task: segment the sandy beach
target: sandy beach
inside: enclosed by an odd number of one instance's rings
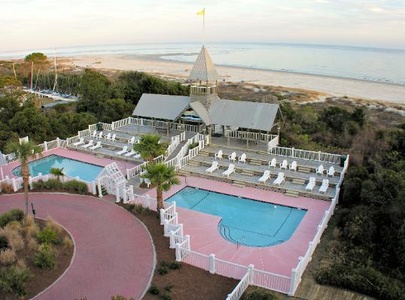
[[[241,82],[267,86],[272,86],[315,91],[320,92],[320,97],[331,96],[357,98],[367,100],[371,100],[389,102],[397,104],[405,105],[405,86],[392,84],[341,78],[294,73],[263,70],[221,66],[216,65],[217,69],[222,81],[233,82]],[[192,67],[192,64],[174,61],[170,61],[161,59],[156,55],[146,55],[142,56],[128,55],[92,55],[90,56],[80,56],[68,58],[71,64],[81,67],[89,67],[97,69],[104,69],[127,70],[141,71],[169,78],[186,79]]]

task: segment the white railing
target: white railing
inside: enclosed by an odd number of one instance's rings
[[[142,172],[147,164],[147,162],[143,162],[143,163],[132,168],[128,169],[126,169],[127,174],[127,180],[128,180],[137,176]]]
[[[260,270],[254,270],[253,273],[253,284],[264,288],[276,291],[287,294],[290,290],[290,286],[291,278],[289,277]]]
[[[240,299],[243,294],[246,290],[251,283],[252,285],[253,277],[253,265],[249,265],[249,269],[231,293],[227,296],[226,300],[236,300]]]
[[[90,135],[90,132],[91,134],[94,130],[93,128],[93,131],[88,130],[90,129],[86,129],[78,132],[78,136],[79,138],[84,137],[86,137]]]
[[[127,118],[112,122],[111,126],[112,130],[115,130],[121,127],[132,124],[132,119],[134,118],[130,117],[127,117]]]
[[[274,136],[274,138],[269,141],[267,145],[267,149],[269,149],[266,151],[270,152],[271,149],[277,146],[278,146],[279,142],[279,136]]]
[[[98,123],[99,124],[101,124],[101,129],[104,130],[110,130],[108,131],[114,130],[112,124],[106,123],[100,123],[102,122]]]
[[[180,135],[176,135],[178,136],[175,136],[171,138],[171,142],[167,149],[167,151],[166,156],[169,157],[172,152],[173,154],[173,152],[177,147],[180,143]]]
[[[285,156],[295,158],[299,158],[309,160],[323,161],[331,163],[340,164],[340,161],[342,156],[341,155],[326,153],[319,151],[318,152],[292,148],[282,147],[278,147],[278,146],[270,149],[269,153],[272,154],[281,156]]]
[[[146,196],[141,195],[137,195],[135,193],[130,201],[131,204],[141,205],[146,208],[148,208],[152,210],[156,210],[156,205],[157,201],[156,198],[152,198],[149,194],[144,195]]]
[[[210,257],[207,255],[192,251],[181,247],[181,244],[176,244],[180,246],[178,247],[187,253],[182,257],[182,261],[191,265],[198,267],[207,271],[210,271]]]
[[[240,279],[244,276],[248,269],[246,266],[244,266],[219,259],[215,258],[214,262],[215,264],[215,273],[227,277],[231,278]]]
[[[267,142],[271,141],[272,140],[276,137],[278,137],[275,135],[262,133],[245,131],[233,130],[234,131],[228,130],[227,130],[225,134],[226,137],[241,139],[258,141]]]

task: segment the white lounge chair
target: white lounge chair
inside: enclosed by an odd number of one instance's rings
[[[316,174],[318,174],[323,175],[325,170],[323,166],[324,165],[320,165],[317,169],[316,167]]]
[[[116,155],[121,155],[127,152],[128,152],[128,147],[125,145],[122,150],[116,152]]]
[[[94,130],[93,133],[90,133],[90,137],[95,138],[97,135],[97,130]]]
[[[96,144],[96,145],[89,147],[89,149],[94,150],[99,149],[97,148],[102,148],[101,141],[98,141]]]
[[[211,166],[210,167],[206,169],[206,173],[211,173],[211,175],[214,171],[218,169],[218,163],[217,161],[213,161]]]
[[[235,172],[235,168],[234,164],[230,164],[228,167],[228,169],[222,173],[223,176],[227,176],[228,177],[233,173]]]
[[[314,177],[310,177],[309,180],[308,184],[306,185],[305,190],[312,191],[316,183],[316,178]]]
[[[116,141],[116,134],[114,133],[111,138],[111,141]]]
[[[126,153],[125,156],[125,157],[129,157],[138,153],[133,149],[131,149],[131,151]]]
[[[327,179],[323,179],[321,186],[319,189],[319,192],[322,193],[326,193],[326,192],[329,187],[329,180]]]
[[[135,136],[132,136],[132,138],[128,140],[128,144],[134,144],[135,142]]]
[[[246,155],[244,152],[238,159],[239,162],[246,163]]]
[[[81,147],[86,148],[90,147],[94,145],[94,141],[92,140],[91,140],[86,144],[81,146]]]
[[[72,145],[76,147],[80,145],[82,145],[86,142],[84,142],[84,138],[80,138],[80,140],[79,141],[72,144]]]
[[[277,185],[281,185],[281,182],[282,184],[285,180],[285,174],[283,172],[279,172],[277,177],[274,181],[273,184]]]
[[[330,166],[330,167],[327,172],[327,176],[329,176],[333,177],[335,175],[335,171],[334,166]]]
[[[96,136],[95,138],[98,139],[102,139],[103,137],[103,131],[100,131]]]
[[[280,169],[282,169],[286,170],[288,166],[288,161],[287,160],[283,160],[283,161],[280,165]]]
[[[111,133],[109,133],[104,137],[106,140],[110,140],[111,138]]]
[[[223,152],[224,151],[220,150],[216,153],[215,154],[215,159],[222,159],[223,157]]]
[[[269,170],[265,170],[263,174],[259,179],[258,181],[264,183],[270,178],[271,171]]]
[[[289,165],[289,170],[292,171],[297,171],[297,163],[298,162],[294,161]]]
[[[236,152],[232,152],[230,156],[229,155],[229,160],[235,162],[236,160]]]
[[[269,167],[277,168],[276,167],[277,162],[276,158],[273,158],[269,163]]]

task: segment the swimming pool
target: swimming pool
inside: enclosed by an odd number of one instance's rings
[[[40,172],[44,175],[49,174],[51,168],[63,168],[63,173],[67,176],[74,178],[79,177],[79,179],[90,182],[95,180],[104,167],[95,165],[71,159],[56,155],[50,155],[28,163],[31,176],[37,176]],[[12,170],[12,173],[16,176],[21,176],[21,167],[17,167]]]
[[[218,230],[222,237],[233,243],[253,247],[264,247],[276,245],[284,242],[290,239],[306,213],[306,210],[297,208],[273,204],[245,198],[241,198],[191,187],[186,187],[165,201],[170,202],[176,201],[177,206],[221,217],[223,218],[218,225]]]

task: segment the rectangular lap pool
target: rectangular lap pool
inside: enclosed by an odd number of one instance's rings
[[[293,234],[306,213],[306,210],[263,202],[255,200],[228,195],[190,187],[186,187],[165,201],[170,202],[176,201],[177,206],[221,217],[222,219],[218,225],[218,230],[222,237],[233,243],[253,247],[264,247],[276,245],[282,243],[290,238]]]
[[[83,162],[71,159],[56,155],[51,155],[46,157],[38,159],[29,163],[30,176],[38,176],[39,172],[44,175],[49,174],[51,168],[63,168],[63,173],[67,176],[74,178],[79,177],[79,179],[89,182],[94,181],[103,169],[103,167],[96,165]],[[12,173],[16,176],[21,176],[21,168],[20,166],[12,170]]]

